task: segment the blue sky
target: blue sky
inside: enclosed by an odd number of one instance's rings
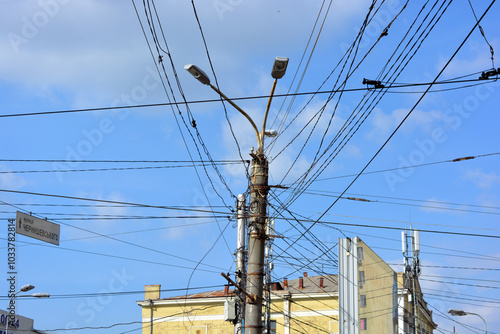
[[[120,333],[140,328],[140,323],[116,326],[111,329],[87,329],[140,321],[140,310],[135,301],[142,299],[144,284],[161,284],[163,289],[200,288],[225,284],[220,272],[234,272],[235,220],[230,210],[237,194],[245,192],[248,185],[243,164],[223,164],[219,162],[245,159],[257,140],[247,120],[229,105],[215,101],[180,105],[8,117],[1,117],[0,182],[3,221],[13,217],[18,209],[61,224],[61,246],[53,247],[18,235],[18,282],[35,284],[37,292],[50,292],[52,299],[18,301],[20,314],[34,319],[37,330],[62,329],[54,333],[76,333],[65,328],[82,328],[81,333]],[[491,329],[498,328],[499,249],[497,224],[500,204],[498,82],[474,82],[434,85],[365,171],[370,173],[360,176],[342,196],[370,199],[371,203],[337,198],[372,158],[429,87],[424,85],[389,89],[345,142],[333,140],[342,128],[361,101],[372,97],[373,90],[347,91],[340,95],[319,94],[273,99],[267,124],[280,132],[276,140],[266,139],[266,154],[270,161],[270,184],[289,186],[289,190],[276,190],[270,198],[269,215],[276,217],[276,230],[285,238],[276,241],[274,253],[278,255],[296,240],[294,246],[275,261],[274,279],[296,278],[304,271],[319,275],[318,267],[307,262],[321,253],[310,241],[315,237],[325,246],[334,246],[338,237],[358,235],[398,271],[402,262],[400,230],[412,226],[421,232],[422,287],[441,331],[472,332],[444,316],[448,308],[461,308],[483,314]],[[1,115],[166,103],[184,101],[176,81],[177,77],[186,101],[218,100],[217,94],[191,77],[182,66],[197,63],[215,83],[211,62],[220,88],[229,98],[268,96],[272,83],[270,71],[275,56],[290,57],[287,73],[278,83],[276,94],[321,92],[339,88],[348,68],[354,70],[343,89],[363,89],[363,78],[409,84],[433,82],[477,21],[466,1],[453,1],[427,36],[397,77],[388,75],[403,47],[397,48],[420,11],[422,4],[395,0],[375,5],[362,38],[343,72],[341,60],[362,26],[371,2],[363,0],[333,2],[318,36],[328,5],[318,1],[194,1],[209,57],[190,1],[167,1],[155,3],[162,30],[155,21],[165,68],[171,87],[162,85],[156,67],[158,58],[141,1],[136,1],[139,21],[131,1],[2,1],[0,71]],[[493,67],[489,46],[477,28],[439,77],[439,81],[462,77],[472,80]],[[495,52],[499,48],[498,5],[494,4],[480,25]],[[296,191],[297,181],[311,166],[316,154],[327,149],[326,154],[312,167],[311,182],[280,216],[279,207]],[[260,126],[267,100],[260,98],[236,101]],[[412,35],[429,10],[433,15],[444,2],[429,2],[408,36]],[[319,221],[304,238],[298,238],[304,230],[292,217]],[[317,261],[326,273],[336,273],[334,254]],[[190,161],[208,161],[207,151],[218,166],[194,167]],[[482,329],[480,318],[464,317],[459,321]],[[474,12],[480,18],[488,4],[473,2]],[[110,205],[82,198],[141,205]],[[287,257],[305,257],[306,269]],[[449,160],[468,156],[477,158],[457,163]],[[376,40],[392,20],[387,36]],[[184,291],[163,292],[163,296],[181,295]],[[5,160],[61,160],[57,162],[11,161]],[[154,52],[151,56],[140,23]],[[37,194],[77,197],[81,199],[42,196]],[[143,169],[87,171],[135,167]],[[190,124],[194,118],[199,136]],[[6,226],[0,232],[5,242]],[[95,294],[113,291],[113,296]],[[6,293],[5,279],[0,287]],[[109,160],[116,162],[83,162]]]

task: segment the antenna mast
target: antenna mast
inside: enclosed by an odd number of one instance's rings
[[[419,334],[418,317],[418,304],[417,283],[418,277],[421,273],[419,256],[420,248],[420,235],[418,230],[414,230],[410,225],[410,229],[409,233],[406,229],[402,232],[402,250],[404,258],[404,288],[409,290],[411,299],[413,314],[413,334]],[[407,246],[411,244],[411,249]]]

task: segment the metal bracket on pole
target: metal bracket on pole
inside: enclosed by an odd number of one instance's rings
[[[253,302],[255,302],[257,299],[255,295],[251,295],[249,294],[243,289],[236,284],[227,274],[223,273],[221,273],[221,277],[222,276],[231,284],[242,293],[246,296]]]

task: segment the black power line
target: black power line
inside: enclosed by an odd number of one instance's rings
[[[0,118],[35,116],[60,114],[99,111],[104,111],[137,108],[145,108],[171,106],[176,106],[190,104],[213,103],[220,102],[220,99],[208,99],[204,100],[199,100],[180,102],[154,103],[124,106],[96,107],[94,108],[70,109],[51,111],[30,112],[15,114],[6,114],[0,115]],[[366,91],[371,89],[365,87],[361,88],[346,88],[335,90],[310,92],[279,94],[274,94],[273,97],[276,98],[294,96],[303,96],[319,94],[329,94],[341,92],[349,92]],[[432,83],[414,83],[412,84],[395,84],[385,87],[385,89],[405,88],[430,85]],[[234,101],[260,99],[268,99],[270,95],[255,95],[257,96],[240,97],[229,98]],[[459,83],[474,82],[478,82],[480,79],[468,79],[470,80],[448,81],[437,82],[433,85]],[[496,82],[497,78],[489,78],[480,81],[487,82]]]

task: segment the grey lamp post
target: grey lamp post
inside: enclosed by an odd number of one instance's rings
[[[485,320],[483,317],[476,313],[468,312],[462,310],[454,309],[449,309],[448,312],[450,314],[453,316],[460,316],[473,315],[477,316],[483,320],[485,327],[485,333],[487,334],[487,325]]]
[[[264,258],[265,240],[266,238],[265,227],[267,212],[267,197],[269,189],[268,182],[268,161],[264,154],[264,140],[265,136],[276,136],[276,131],[270,130],[266,130],[266,124],[267,118],[277,81],[284,76],[288,63],[288,58],[282,57],[277,57],[274,62],[271,74],[274,79],[272,88],[265,112],[261,130],[259,131],[255,123],[250,116],[224,94],[216,87],[211,84],[208,77],[198,66],[190,64],[183,67],[189,72],[198,80],[203,84],[208,85],[224,99],[244,116],[248,119],[256,135],[257,141],[257,149],[255,153],[251,152],[252,159],[249,210],[250,214],[249,231],[247,276],[247,297],[245,309],[245,334],[260,334],[262,331],[262,310],[263,292]]]
[[[18,291],[11,296],[9,303],[9,305],[13,304],[14,301],[18,294],[22,292],[26,292],[31,290],[35,288],[33,285],[29,284],[22,286],[19,291]],[[47,298],[51,296],[47,293],[34,293],[36,294],[28,295],[24,296],[24,295],[18,297],[28,297],[43,298]],[[6,334],[8,333],[9,320],[10,316],[11,315],[7,315],[6,320]],[[15,313],[12,315],[14,319],[12,319],[14,322],[15,318]]]

